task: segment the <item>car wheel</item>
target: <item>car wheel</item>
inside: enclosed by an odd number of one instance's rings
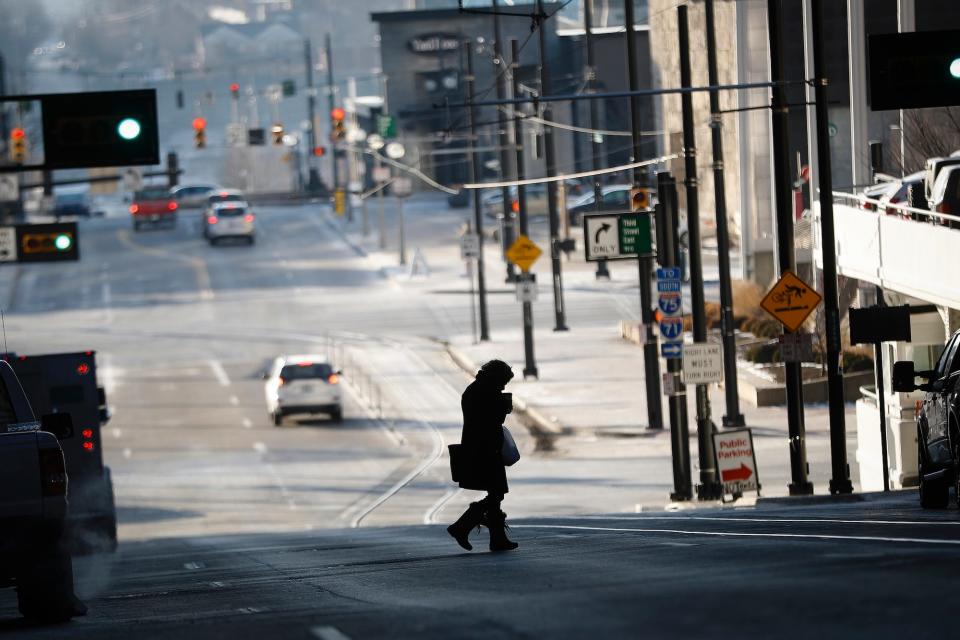
[[[918,433],[918,454],[919,494],[921,506],[925,509],[943,509],[948,506],[949,496],[949,482],[944,478],[939,478],[935,480],[924,480],[923,476],[925,473],[922,450],[924,446],[922,436]]]
[[[133,223],[133,229],[135,232],[139,232],[141,228],[141,226],[139,222],[135,221]]]
[[[276,411],[271,415],[274,426],[282,426],[283,420],[283,415],[278,411]]]
[[[330,416],[332,421],[336,423],[341,423],[343,420],[342,406],[337,408],[331,412]]]
[[[247,244],[251,246],[254,245],[255,241],[255,237],[252,235],[251,235],[247,237]]]

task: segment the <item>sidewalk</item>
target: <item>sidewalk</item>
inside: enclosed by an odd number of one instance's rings
[[[444,337],[450,357],[466,372],[473,374],[487,359],[500,358],[512,363],[516,376],[509,388],[514,394],[518,417],[530,428],[542,447],[567,449],[598,440],[614,441],[621,454],[657,458],[657,476],[668,483],[672,477],[669,464],[670,440],[666,401],[662,399],[665,430],[648,430],[642,348],[619,338],[618,320],[632,318],[626,313],[594,326],[575,326],[568,332],[553,332],[547,322],[541,321],[533,336],[539,380],[522,380],[524,350],[521,325],[496,326],[491,342],[475,344],[468,332]],[[465,289],[464,269],[454,232],[458,223],[473,210],[451,210],[425,197],[418,205],[408,206],[408,240],[411,247],[419,247],[430,269],[430,276],[412,275],[398,268],[395,251],[379,251],[374,233],[364,240],[359,232],[359,220],[346,227],[345,235],[402,288],[429,294],[440,289]],[[740,409],[753,433],[763,496],[788,496],[790,457],[785,407],[754,407],[741,400]],[[809,478],[818,494],[826,493],[831,474],[828,411],[826,404],[812,404],[805,407]],[[578,246],[579,261],[564,261],[564,278],[567,289],[598,290],[608,288],[611,283],[595,281],[592,264],[584,263]],[[846,406],[847,453],[854,486],[858,486],[855,407],[851,401]],[[693,483],[698,484],[695,395],[690,387],[687,394]],[[492,289],[509,289],[502,282],[497,244],[486,244],[488,278],[495,274]],[[633,261],[611,264],[614,282],[636,284],[636,267]],[[711,384],[710,395],[713,423],[719,426],[726,409],[722,387]],[[542,257],[533,270],[540,273],[540,302],[551,299],[549,260]],[[662,496],[663,505],[669,501],[667,494]]]

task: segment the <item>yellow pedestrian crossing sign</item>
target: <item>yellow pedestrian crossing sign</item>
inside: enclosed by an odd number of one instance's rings
[[[506,253],[507,258],[524,272],[528,272],[533,263],[537,260],[542,253],[541,249],[531,240],[526,236],[521,234],[513,244],[508,249]]]

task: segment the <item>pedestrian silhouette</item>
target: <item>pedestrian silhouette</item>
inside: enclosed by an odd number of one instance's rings
[[[465,550],[473,550],[468,538],[472,528],[484,525],[490,531],[490,551],[515,550],[519,545],[509,540],[506,534],[506,514],[499,508],[508,490],[504,458],[504,420],[512,410],[512,394],[502,392],[513,376],[511,368],[502,360],[491,360],[482,366],[473,382],[467,387],[462,396],[463,427],[460,445],[450,445],[452,477],[463,488],[488,492],[484,499],[471,503],[468,509],[447,530]]]

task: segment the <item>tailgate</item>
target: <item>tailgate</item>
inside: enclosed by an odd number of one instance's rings
[[[168,208],[168,201],[164,200],[165,201],[146,201],[136,202],[138,209],[134,215],[146,215],[167,213],[171,212]]]
[[[38,444],[38,435],[35,431],[23,433],[0,433],[0,518],[17,517],[41,517],[43,513],[43,502],[41,492],[41,475]]]

